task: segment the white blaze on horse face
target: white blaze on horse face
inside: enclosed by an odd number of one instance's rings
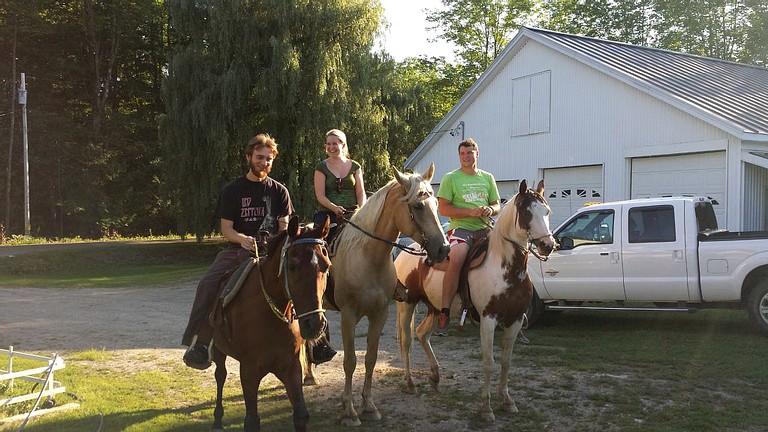
[[[531,222],[529,234],[531,239],[542,239],[546,238],[545,242],[550,242],[551,240],[546,237],[551,237],[551,233],[550,229],[549,220],[550,208],[545,204],[538,201],[534,201],[531,206],[530,210],[533,216]]]

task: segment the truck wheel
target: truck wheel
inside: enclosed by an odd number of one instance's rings
[[[528,319],[528,328],[535,327],[536,323],[540,321],[542,315],[545,311],[543,301],[539,297],[534,289],[533,295],[530,303],[526,312]]]
[[[763,334],[768,335],[768,280],[763,280],[754,287],[749,294],[747,301],[747,311],[751,321]]]

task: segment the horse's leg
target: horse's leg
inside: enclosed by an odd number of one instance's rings
[[[240,378],[246,410],[246,414],[244,420],[244,432],[256,432],[260,431],[260,419],[258,413],[258,394],[261,381],[266,374],[255,368],[251,367],[246,363],[240,362]]]
[[[410,394],[416,394],[417,390],[412,378],[410,363],[410,358],[412,339],[412,330],[414,319],[414,312],[417,305],[403,302],[396,302],[397,318],[398,339],[401,357],[405,368],[404,385],[404,392]]]
[[[374,402],[372,392],[372,387],[373,375],[377,360],[380,337],[387,319],[388,313],[388,306],[386,305],[373,315],[368,315],[368,323],[367,348],[365,356],[365,377],[362,395],[362,415],[364,419],[375,421],[381,420],[381,415]]]
[[[484,380],[481,397],[482,406],[480,412],[481,418],[486,421],[494,421],[495,417],[490,402],[490,383],[494,367],[493,349],[494,337],[494,333],[497,322],[495,319],[482,316],[480,326],[481,345],[483,360],[483,368]]]
[[[309,414],[306,405],[303,393],[301,374],[301,366],[297,365],[291,368],[284,374],[280,374],[279,378],[285,386],[287,395],[291,403],[293,411],[293,416],[294,430],[302,432],[309,431]]]
[[[516,337],[522,326],[522,319],[509,327],[504,329],[502,344],[501,369],[499,385],[498,389],[503,408],[510,413],[518,412],[516,405],[509,393],[508,382],[508,378],[511,365],[511,359]]]
[[[357,322],[357,318],[349,307],[341,311],[341,329],[344,353],[343,366],[345,374],[345,383],[342,395],[342,406],[343,412],[341,420],[342,425],[347,426],[360,426],[361,423],[352,401],[352,384],[353,374],[356,368],[355,337],[355,330]]]
[[[314,364],[310,361],[309,357],[309,353],[312,348],[309,346],[310,342],[305,342],[302,346],[299,356],[300,360],[301,368],[303,376],[303,385],[308,386],[313,386],[319,384],[314,374],[315,369]]]
[[[430,384],[434,391],[438,391],[438,385],[440,380],[439,371],[439,364],[433,349],[431,345],[430,338],[433,332],[436,310],[431,309],[416,329],[416,333],[420,343],[425,353],[430,366],[431,373],[429,378]]]
[[[222,420],[224,411],[223,408],[223,388],[227,377],[226,360],[226,355],[217,349],[214,349],[213,354],[213,360],[216,366],[215,373],[215,377],[217,388],[216,399],[214,411],[214,422],[209,432],[223,432],[223,425]]]

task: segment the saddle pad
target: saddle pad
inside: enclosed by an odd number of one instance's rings
[[[226,282],[219,296],[221,301],[222,308],[226,307],[236,295],[252,269],[258,262],[258,260],[254,258],[250,258],[237,267],[229,277]]]

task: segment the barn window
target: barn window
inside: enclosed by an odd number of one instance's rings
[[[550,107],[551,101],[550,94],[551,90],[550,81],[551,71],[544,71],[539,73],[513,79],[512,110],[512,136],[520,136],[550,132]]]

